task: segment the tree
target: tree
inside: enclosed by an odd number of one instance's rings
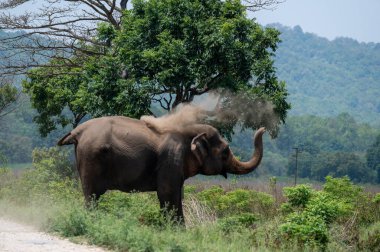
[[[18,92],[16,88],[12,85],[8,83],[0,83],[0,118],[11,112],[14,108],[14,103],[16,100],[18,96]]]
[[[324,178],[329,175],[337,177],[349,176],[354,182],[373,182],[373,172],[367,168],[365,164],[358,155],[354,153],[338,152],[321,152],[316,154],[312,154],[307,151],[303,151],[298,161],[298,176],[302,178],[308,178],[323,181]],[[295,162],[294,157],[291,157],[287,166],[289,176],[294,176],[295,170]]]
[[[368,168],[372,169],[373,171],[377,172],[377,177],[376,179],[377,183],[380,183],[380,135],[378,135],[375,141],[372,146],[368,149],[366,154],[367,164]]]
[[[0,40],[0,53],[5,52],[0,68],[3,75],[25,74],[32,67],[54,68],[58,70],[63,67],[75,67],[82,66],[88,56],[97,56],[104,55],[104,49],[110,46],[108,41],[100,41],[96,39],[98,23],[108,23],[113,29],[120,30],[123,11],[127,8],[128,0],[47,0],[43,1],[25,0],[0,0],[0,29],[7,31],[17,31]],[[244,2],[249,10],[258,11],[262,9],[275,8],[283,0],[249,0]],[[22,5],[32,7],[23,13],[12,11],[17,9]],[[73,54],[84,60],[70,61]]]
[[[75,55],[70,58],[71,62],[83,61],[81,67],[59,68],[57,73],[53,70],[42,68],[28,72],[29,81],[24,84],[25,89],[31,96],[32,100],[41,99],[46,101],[31,101],[42,116],[43,120],[37,120],[44,129],[54,129],[58,123],[63,126],[69,121],[63,116],[64,108],[76,108],[81,115],[88,114],[92,116],[119,114],[135,117],[151,112],[151,102],[158,104],[162,109],[170,111],[179,104],[191,102],[196,97],[222,88],[231,92],[224,92],[218,107],[220,111],[232,111],[227,117],[229,129],[237,123],[246,128],[254,128],[265,124],[274,135],[280,122],[284,120],[290,106],[286,101],[287,94],[284,83],[277,80],[272,57],[279,41],[279,32],[270,28],[265,29],[246,16],[246,8],[238,1],[227,1],[215,0],[211,1],[157,0],[143,1],[137,0],[133,2],[133,8],[124,12],[119,26],[115,27],[112,23],[99,23],[95,40],[108,45],[102,48],[91,45],[85,47],[104,53],[81,58]],[[277,119],[266,122],[265,115],[259,120],[252,120],[251,108],[264,105],[269,102],[273,105]],[[45,91],[46,83],[50,83],[52,97],[63,93],[68,95],[61,99],[49,98],[44,99],[40,93]],[[233,99],[233,94],[239,93],[239,99]],[[73,123],[75,127],[77,123],[74,112]],[[59,120],[48,120],[52,115]],[[49,122],[48,127],[43,126],[45,122]],[[244,100],[244,105],[236,101]],[[55,110],[51,114],[51,106]],[[77,77],[63,77],[73,75]],[[66,89],[71,91],[61,92]],[[53,84],[57,82],[63,85]]]

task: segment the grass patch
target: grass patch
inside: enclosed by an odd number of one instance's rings
[[[56,149],[35,150],[33,168],[27,169],[17,176],[9,169],[2,169],[0,173],[0,213],[38,226],[46,230],[74,240],[85,240],[90,243],[118,251],[310,251],[336,251],[359,250],[375,251],[379,248],[380,220],[380,203],[378,194],[369,193],[354,184],[347,178],[327,178],[325,184],[318,190],[306,184],[281,190],[274,179],[256,189],[239,185],[242,181],[233,180],[229,186],[207,186],[196,184],[186,185],[185,190],[184,208],[186,227],[180,226],[161,214],[156,193],[124,193],[116,191],[110,191],[103,195],[98,202],[89,208],[85,208],[79,183],[67,159],[67,154]]]

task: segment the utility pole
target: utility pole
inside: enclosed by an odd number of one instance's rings
[[[297,185],[298,169],[298,154],[302,152],[299,147],[294,147],[293,150],[294,148],[296,152],[295,155],[296,159],[295,170],[295,178],[294,185]]]

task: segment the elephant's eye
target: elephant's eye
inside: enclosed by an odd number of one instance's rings
[[[222,154],[222,159],[225,160],[228,158],[229,154],[229,147],[227,146],[223,149]]]

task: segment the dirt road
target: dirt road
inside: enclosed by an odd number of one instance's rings
[[[0,218],[0,252],[52,252],[50,251],[58,252],[105,252],[105,250],[95,247],[85,245],[81,245],[75,244],[69,241],[49,235],[39,231],[32,227],[14,222],[6,219]]]

